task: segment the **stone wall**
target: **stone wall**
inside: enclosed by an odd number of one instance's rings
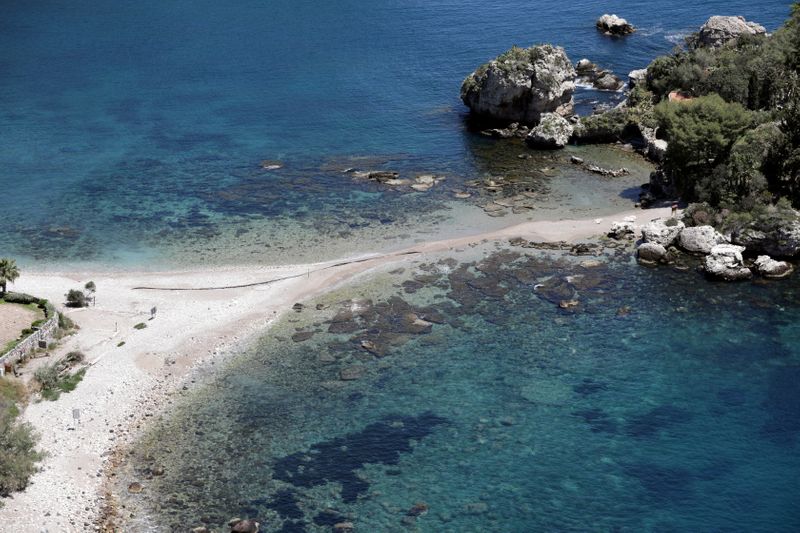
[[[39,327],[34,332],[24,339],[15,347],[0,358],[0,376],[4,375],[5,371],[5,367],[7,363],[15,363],[39,346],[39,341],[47,342],[52,338],[53,334],[58,327],[58,314],[54,312],[54,315]]]

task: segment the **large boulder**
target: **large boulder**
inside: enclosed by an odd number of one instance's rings
[[[666,248],[674,242],[685,228],[684,223],[674,218],[659,218],[649,222],[642,227],[642,238],[645,243],[653,243],[658,244]]]
[[[734,281],[748,279],[752,277],[750,269],[745,266],[742,255],[744,247],[728,244],[720,244],[715,246],[711,249],[710,254],[704,257],[703,265],[706,272],[713,277],[728,281]]]
[[[667,255],[667,251],[665,247],[659,244],[651,242],[647,242],[640,245],[637,250],[637,257],[640,263],[649,264],[656,264],[666,259]]]
[[[635,234],[635,222],[632,220],[626,220],[622,221],[617,221],[613,222],[609,231],[608,236],[618,240],[632,236]]]
[[[795,257],[800,255],[800,219],[796,215],[792,217],[779,217],[757,221],[750,224],[733,232],[731,241],[735,244],[746,247],[749,252],[768,255],[775,257]]]
[[[695,47],[719,47],[737,38],[741,35],[751,35],[766,34],[766,29],[762,26],[754,22],[748,22],[741,16],[711,16],[706,23],[701,26],[700,30],[693,38],[691,44]]]
[[[758,273],[765,278],[778,279],[788,277],[793,272],[794,268],[790,263],[783,261],[778,261],[773,259],[766,255],[761,255],[755,260],[754,265]]]
[[[568,121],[558,114],[552,113],[548,113],[541,116],[540,123],[535,127],[531,131],[526,138],[526,143],[532,147],[548,149],[557,148],[562,148],[567,145],[573,132],[573,127]]]
[[[677,241],[679,247],[686,251],[693,253],[706,254],[710,253],[713,247],[719,244],[725,244],[729,242],[724,236],[715,230],[712,226],[705,225],[703,226],[687,227],[680,232]]]
[[[634,26],[629,23],[625,19],[613,14],[604,14],[597,20],[596,25],[597,29],[603,32],[607,35],[626,35],[634,32],[635,30]]]
[[[637,86],[641,86],[645,85],[647,78],[647,74],[648,72],[646,68],[634,70],[629,72],[628,76],[628,80],[629,88],[632,89]]]
[[[573,111],[573,100],[575,71],[564,49],[550,45],[540,45],[525,49],[515,47],[479,68],[465,79],[461,88],[461,99],[475,114],[489,119],[508,122],[520,122],[524,124],[538,124],[542,115],[548,113],[567,115]]]

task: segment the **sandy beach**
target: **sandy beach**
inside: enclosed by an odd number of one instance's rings
[[[145,273],[117,272],[38,273],[27,269],[11,288],[60,302],[66,292],[91,280],[98,286],[95,307],[64,310],[80,327],[78,333],[66,339],[53,354],[56,358],[74,349],[86,354],[89,370],[77,389],[54,402],[30,403],[22,416],[41,436],[40,447],[48,454],[27,490],[4,501],[0,514],[0,522],[7,531],[93,531],[105,498],[103,487],[111,454],[133,440],[148,420],[161,415],[179,395],[193,387],[193,372],[221,363],[226,356],[237,353],[253,337],[262,334],[276,317],[298,303],[348,282],[372,270],[420,259],[425,254],[445,251],[480,242],[520,237],[540,241],[575,241],[606,233],[613,222],[634,215],[638,224],[670,214],[668,208],[624,212],[601,220],[572,220],[528,222],[489,233],[448,240],[421,243],[409,249],[378,255],[366,255],[321,263],[276,267],[256,266]],[[142,330],[133,329],[140,321],[148,326]],[[152,307],[158,310],[150,321]]]

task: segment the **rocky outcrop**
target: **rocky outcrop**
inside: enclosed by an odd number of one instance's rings
[[[604,14],[597,20],[596,25],[597,29],[603,32],[607,35],[626,35],[634,32],[635,28],[626,20],[614,14]]]
[[[515,47],[479,68],[465,79],[461,88],[461,98],[474,114],[487,119],[508,122],[519,122],[525,124],[538,124],[542,115],[548,113],[566,115],[572,113],[575,71],[563,48],[550,45],[541,45],[525,49]]]
[[[754,265],[758,274],[766,278],[775,279],[779,279],[787,277],[792,274],[794,267],[788,262],[775,260],[766,255],[761,255],[755,260]]]
[[[720,244],[715,246],[711,249],[710,254],[704,257],[703,264],[704,269],[709,276],[728,281],[733,281],[749,279],[752,277],[752,272],[744,264],[742,254],[744,247],[728,244]]]
[[[632,220],[626,220],[613,222],[608,234],[608,236],[618,240],[629,237],[634,235],[635,231],[635,222]]]
[[[629,88],[632,89],[638,86],[646,84],[647,74],[647,68],[643,69],[639,69],[631,71],[628,75],[628,80]]]
[[[666,259],[667,255],[667,251],[665,247],[659,244],[652,242],[647,242],[640,245],[637,250],[637,258],[640,263],[649,264],[656,264]]]
[[[723,235],[718,232],[711,226],[706,225],[702,226],[688,227],[682,230],[678,236],[677,241],[678,246],[687,252],[699,254],[706,254],[710,253],[713,247],[720,244],[725,244],[729,242]]]
[[[701,26],[700,31],[690,39],[690,45],[694,47],[719,47],[737,38],[741,35],[751,35],[766,34],[766,29],[762,26],[754,22],[749,22],[740,16],[712,16],[706,23]]]
[[[552,113],[548,113],[541,116],[540,122],[529,134],[526,138],[526,142],[530,147],[546,149],[562,148],[567,145],[573,132],[573,127],[568,121],[558,114]]]
[[[795,257],[800,255],[800,220],[796,217],[767,220],[754,222],[744,228],[734,231],[731,239],[733,243],[747,248],[750,253],[763,254],[775,257]]]
[[[578,77],[577,81],[586,85],[590,85],[594,88],[599,90],[614,91],[621,90],[625,85],[623,81],[609,70],[603,69],[588,59],[583,58],[577,63],[575,69]]]
[[[520,124],[517,121],[504,128],[493,128],[481,131],[482,134],[490,137],[504,139],[513,138],[515,137],[524,139],[530,132],[530,128]]]
[[[672,244],[678,237],[685,227],[684,223],[672,218],[667,219],[659,218],[645,224],[642,229],[642,238],[645,243],[653,243],[658,244],[666,248]]]

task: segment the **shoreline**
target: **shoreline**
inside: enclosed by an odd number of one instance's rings
[[[602,219],[531,221],[469,236],[426,242],[385,254],[363,254],[333,261],[287,266],[238,266],[156,272],[64,272],[24,273],[13,288],[60,302],[63,293],[92,279],[97,284],[97,307],[69,310],[65,313],[82,327],[77,334],[66,338],[55,352],[58,357],[73,349],[85,352],[90,367],[77,389],[54,402],[44,401],[28,405],[22,417],[41,435],[39,447],[48,453],[27,489],[5,500],[0,512],[0,522],[15,530],[98,531],[102,513],[108,509],[107,484],[115,464],[151,420],[167,413],[175,398],[192,388],[196,377],[241,352],[266,332],[276,318],[294,304],[325,293],[377,269],[419,258],[422,254],[441,252],[468,245],[519,237],[540,241],[575,241],[606,233],[612,222],[634,215],[639,223],[670,215],[670,208],[628,210]],[[144,330],[132,329],[138,321],[148,324]],[[80,409],[79,424],[72,419],[74,409]],[[155,319],[148,320],[152,306],[158,309]]]

